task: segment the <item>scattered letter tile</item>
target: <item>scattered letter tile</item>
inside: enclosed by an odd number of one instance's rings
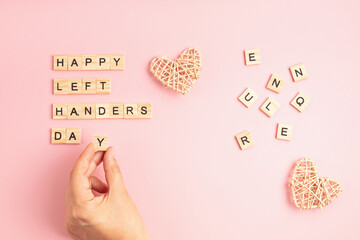
[[[286,124],[278,123],[277,128],[277,132],[276,137],[277,139],[286,140],[291,140],[292,137],[293,127],[292,125]]]
[[[241,151],[242,150],[246,149],[254,145],[255,143],[249,131],[246,131],[241,133],[237,135],[236,134],[236,138],[240,147]]]
[[[290,71],[294,82],[295,82],[306,79],[308,76],[306,69],[304,65],[305,64],[300,64],[296,65],[295,65],[291,67],[290,66]]]
[[[301,92],[299,92],[291,102],[291,105],[300,112],[302,112],[307,106],[310,102],[310,99],[307,97]]]
[[[260,64],[260,60],[259,49],[249,49],[244,51],[245,57],[245,64],[248,65],[255,65]]]
[[[272,74],[267,84],[266,89],[267,87],[270,91],[271,90],[276,93],[280,93],[281,90],[283,86],[285,80],[282,78],[273,74]]]
[[[248,88],[239,96],[241,97],[237,98],[247,107],[249,107],[257,100],[258,96],[252,89]]]
[[[273,115],[277,110],[280,106],[275,100],[269,97],[260,108],[268,117],[272,117]]]

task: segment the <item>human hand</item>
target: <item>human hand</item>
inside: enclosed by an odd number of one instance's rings
[[[88,240],[149,240],[144,224],[136,207],[126,190],[120,169],[116,161],[113,147],[109,147],[106,152],[95,152],[92,142],[90,143],[83,152],[77,161],[71,173],[70,179],[70,183],[67,190],[65,203],[66,209],[65,225],[69,233],[73,239]],[[97,167],[102,161],[107,185],[94,176],[91,176]],[[92,190],[102,194],[99,196],[94,196]]]

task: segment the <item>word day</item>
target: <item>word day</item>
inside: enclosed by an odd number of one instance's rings
[[[88,104],[53,104],[53,119],[123,119],[121,118],[130,119],[147,119],[152,118],[152,111],[150,103],[92,103]]]
[[[81,138],[81,129],[79,128],[52,128],[51,131],[51,143],[54,144],[80,144]]]
[[[110,55],[53,55],[53,69],[57,71],[76,70],[124,70],[124,54],[112,54]]]

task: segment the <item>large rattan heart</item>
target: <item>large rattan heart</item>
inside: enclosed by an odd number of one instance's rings
[[[163,85],[183,94],[186,94],[191,88],[195,82],[199,77],[199,73],[201,69],[201,58],[200,53],[197,49],[193,48],[189,48],[182,53],[179,58],[175,60],[171,60],[165,57],[157,57],[153,59],[151,63],[150,70],[153,74]]]
[[[315,169],[315,163],[309,159],[302,159],[297,162],[292,174],[290,186],[292,190],[293,197],[296,207],[303,209],[321,208],[327,205],[337,198],[339,194],[342,190],[340,185],[337,181],[325,178],[318,177],[318,175]]]

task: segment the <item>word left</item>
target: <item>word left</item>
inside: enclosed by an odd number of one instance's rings
[[[82,94],[110,94],[111,90],[111,83],[110,79],[104,78],[87,78],[83,79],[53,79],[54,87],[53,91],[55,95],[59,95]]]

